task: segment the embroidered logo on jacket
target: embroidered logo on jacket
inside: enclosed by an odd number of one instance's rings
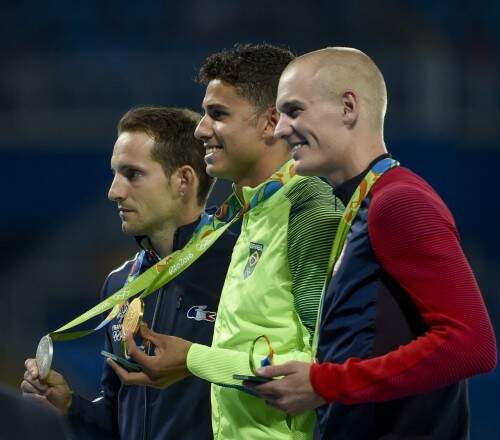
[[[199,306],[194,306],[189,309],[186,316],[190,319],[193,319],[197,321],[203,321],[214,322],[216,318],[216,312],[204,310],[208,307],[205,305],[197,305]]]
[[[244,269],[244,279],[248,278],[253,272],[261,256],[264,246],[264,245],[257,243],[250,242],[249,256],[248,260]]]
[[[128,310],[129,302],[128,304],[128,301],[121,305],[120,310],[118,314],[115,318],[115,320],[116,324],[112,324],[111,327],[111,335],[114,342],[120,342],[122,339],[122,324],[124,317],[124,316]]]

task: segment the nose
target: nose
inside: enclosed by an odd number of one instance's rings
[[[205,142],[209,140],[212,136],[212,131],[211,126],[208,115],[204,115],[198,124],[195,130],[194,135],[196,138],[200,140]]]
[[[126,196],[125,192],[126,190],[125,186],[122,181],[124,178],[117,173],[114,176],[113,180],[108,191],[108,199],[115,202],[119,202],[124,200]]]
[[[285,138],[285,139],[291,135],[293,130],[291,126],[290,119],[286,114],[281,113],[277,124],[275,128],[274,135],[277,138]]]

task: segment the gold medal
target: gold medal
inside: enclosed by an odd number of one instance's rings
[[[141,298],[136,298],[132,300],[124,317],[122,325],[122,338],[124,339],[130,334],[135,335],[139,329],[143,317],[144,311],[144,304]]]

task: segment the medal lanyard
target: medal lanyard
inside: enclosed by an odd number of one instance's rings
[[[185,247],[174,252],[154,265],[142,274],[134,279],[129,278],[129,282],[112,295],[83,314],[49,334],[53,341],[74,340],[88,335],[103,327],[108,323],[118,314],[121,305],[130,298],[142,292],[139,298],[144,298],[175,278],[192,264],[211,247],[224,232],[247,212],[273,195],[295,176],[295,170],[292,161],[288,161],[268,179],[260,185],[248,203],[241,205],[236,194],[232,194],[221,206],[213,216],[204,213],[193,235]],[[103,322],[93,329],[70,332],[68,330],[79,325],[96,316],[105,312],[112,309]]]
[[[36,355],[36,360],[39,370],[40,378],[45,381],[50,371],[53,355],[53,345],[50,333],[49,335],[43,336],[38,345]],[[133,280],[140,272],[144,260],[145,252],[141,251],[136,256],[135,260],[127,277],[126,284]],[[88,332],[91,333],[100,329],[110,322],[117,315],[124,303],[115,305],[109,315],[94,329]]]
[[[132,266],[127,277],[125,284],[126,285],[133,281],[139,274],[142,267],[145,256],[145,251],[143,250],[138,253]],[[119,314],[120,310],[126,301],[116,304],[106,318],[98,325],[93,329],[89,331],[93,332],[99,330],[105,326]]]
[[[191,240],[183,249],[176,251],[160,261],[136,278],[131,280],[115,293],[80,316],[51,333],[50,337],[56,341],[71,340],[86,336],[102,328],[117,315],[122,304],[130,298],[143,291],[142,298],[148,295],[176,277],[192,264],[211,247],[220,236],[234,223],[239,219],[237,214],[234,218],[203,238]],[[73,332],[66,331],[110,309],[112,309],[108,316],[96,327],[92,329]]]
[[[399,162],[391,158],[384,158],[376,163],[365,176],[356,189],[346,208],[337,231],[332,248],[329,260],[327,276],[324,284],[317,316],[312,346],[313,352],[313,359],[315,359],[317,350],[319,322],[321,317],[325,292],[333,272],[334,265],[338,261],[352,223],[357,214],[361,204],[368,194],[371,188],[382,175],[389,170],[399,165]],[[266,335],[260,335],[252,341],[249,354],[249,367],[253,374],[256,374],[254,355],[255,345],[259,340],[264,339],[268,346],[268,355],[260,361],[261,367],[273,364],[274,352],[270,340]]]
[[[348,233],[362,203],[369,193],[372,187],[382,175],[391,169],[400,165],[399,162],[389,157],[382,159],[375,164],[365,176],[357,187],[348,204],[343,215],[336,233],[329,260],[327,276],[325,280],[318,310],[312,346],[313,352],[313,358],[316,362],[317,351],[319,338],[319,328],[323,307],[325,295],[336,264],[344,248]]]

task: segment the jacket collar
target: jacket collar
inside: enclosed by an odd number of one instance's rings
[[[243,200],[241,200],[237,194],[235,183],[232,184],[233,195],[241,206],[248,206],[252,207],[260,202],[264,201],[273,194],[278,188],[272,184],[279,181],[279,188],[284,185],[295,176],[294,161],[291,159],[284,163],[267,179],[254,187],[246,186],[242,187]],[[266,188],[270,188],[270,183],[273,188],[266,191]],[[256,196],[261,191],[262,197]]]
[[[364,177],[377,162],[383,159],[391,157],[391,154],[385,153],[373,160],[365,170],[361,173],[333,188],[333,194],[339,198],[346,207],[350,200],[356,189],[361,182]]]
[[[181,226],[175,231],[173,241],[173,251],[181,249],[187,244],[200,220],[200,216],[195,222]],[[140,235],[134,237],[139,247],[145,252],[148,259],[150,263],[154,263],[160,260],[161,258],[158,254],[147,235]]]

